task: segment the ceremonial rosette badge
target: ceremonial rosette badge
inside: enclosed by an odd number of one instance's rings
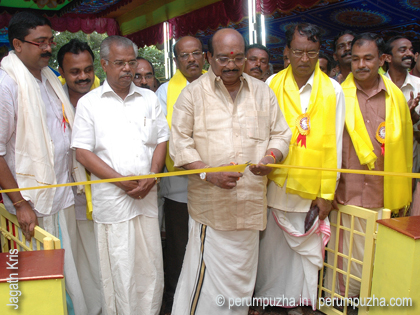
[[[375,136],[377,141],[381,144],[381,155],[384,155],[385,145],[385,137],[386,133],[385,122],[382,122],[378,127],[377,131]]]
[[[298,139],[297,137],[297,142],[298,146],[300,141],[301,142],[301,146],[305,146],[306,149],[306,136],[309,135],[311,126],[310,123],[310,119],[309,114],[305,113],[303,114],[298,116],[296,120],[296,124],[299,134]]]

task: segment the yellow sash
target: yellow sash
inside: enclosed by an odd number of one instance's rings
[[[314,75],[314,80],[307,113],[310,119],[310,132],[306,137],[306,147],[297,143],[299,133],[296,118],[303,114],[301,109],[299,89],[293,76],[292,67],[288,67],[279,73],[272,79],[270,86],[275,93],[281,109],[292,132],[292,137],[289,148],[289,153],[284,163],[288,165],[316,167],[331,168],[337,168],[337,156],[335,124],[336,120],[336,94],[330,78],[321,71],[317,62]],[[276,169],[268,177],[278,185],[283,186],[287,178],[286,193],[296,194],[304,198],[313,200],[317,197],[332,200],[335,192],[337,172],[325,172],[317,170],[287,169]]]
[[[178,68],[174,75],[169,82],[168,86],[167,97],[167,121],[170,129],[171,128],[171,124],[173,112],[173,108],[176,101],[181,92],[187,84],[187,80]],[[169,142],[167,142],[167,150],[165,162],[167,170],[170,172],[175,171],[174,164],[173,160],[169,157]],[[208,71],[202,70],[202,75]]]
[[[381,75],[387,90],[385,100],[386,110],[385,135],[384,172],[406,172],[410,173],[412,169],[412,142],[413,144],[412,124],[408,107],[404,96],[400,89],[387,78]],[[373,151],[373,146],[365,125],[356,94],[357,89],[351,72],[342,84],[346,103],[346,128],[350,136],[361,165],[367,165],[370,169],[374,169],[374,163],[377,158]],[[411,179],[409,178],[384,176],[384,207],[393,210],[397,210],[409,204],[412,200]]]

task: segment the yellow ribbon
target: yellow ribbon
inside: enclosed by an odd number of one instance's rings
[[[181,171],[144,175],[124,177],[81,182],[75,182],[60,184],[22,188],[17,188],[4,190],[0,190],[0,193],[7,193],[28,190],[43,189],[91,184],[115,182],[131,180],[136,180],[152,178],[157,178],[197,174],[204,172],[208,173],[213,172],[244,172],[246,167],[254,164],[242,164],[238,165],[232,165],[220,167],[197,169],[193,170]],[[420,178],[420,173],[408,173],[379,171],[365,170],[338,169],[334,168],[324,168],[276,164],[267,164],[266,166],[277,169],[286,168],[293,169],[312,170],[329,172],[333,172],[369,175],[402,177],[415,178]]]

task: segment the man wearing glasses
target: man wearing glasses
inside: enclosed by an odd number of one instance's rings
[[[155,77],[154,68],[151,62],[146,59],[142,57],[137,57],[137,66],[134,77],[133,82],[136,86],[143,88],[146,88],[151,90],[156,93],[157,88],[155,82]]]
[[[111,36],[102,41],[100,54],[102,67],[107,77],[103,85],[82,97],[78,103],[72,139],[72,148],[76,149],[76,157],[92,174],[92,180],[159,173],[163,167],[166,151],[166,142],[169,137],[169,129],[156,95],[151,91],[137,87],[132,82],[137,65],[137,46],[125,37]],[[99,254],[100,275],[103,288],[102,309],[105,314],[159,314],[163,290],[163,273],[162,252],[158,222],[156,178],[139,180],[127,180],[119,182],[92,185],[93,215],[95,233]]]
[[[183,90],[174,106],[170,147],[170,154],[176,167],[188,169],[200,169],[232,164],[243,164],[249,161],[255,163],[242,173],[234,172],[203,173],[189,176],[188,195],[188,209],[190,216],[189,237],[183,265],[174,300],[172,315],[187,314],[247,314],[255,283],[258,255],[259,232],[266,227],[266,192],[267,176],[272,170],[265,165],[282,161],[287,154],[291,133],[281,112],[274,94],[266,84],[243,73],[245,59],[245,41],[240,33],[232,29],[223,29],[216,32],[209,42],[207,55],[211,69]],[[244,302],[229,307],[229,298],[242,297]]]
[[[255,297],[266,298],[284,297],[288,299],[281,302],[284,307],[294,307],[304,298],[303,304],[310,305],[315,309],[316,305],[318,270],[322,267],[324,247],[328,239],[329,227],[327,216],[331,210],[338,177],[337,173],[297,169],[284,169],[274,170],[269,176],[271,180],[267,194],[269,215],[266,229],[261,236],[257,279]],[[283,164],[323,168],[340,168],[345,109],[343,92],[339,84],[322,72],[319,66],[318,58],[321,42],[321,31],[316,25],[302,23],[289,28],[286,33],[287,44],[285,52],[290,61],[290,66],[267,80],[276,95],[282,111],[293,133],[287,158]],[[303,311],[300,309],[294,309],[295,314]],[[304,221],[309,214],[306,226]],[[296,304],[288,302],[295,300]]]
[[[51,55],[51,50],[55,45],[49,19],[28,12],[21,12],[13,16],[9,24],[9,36],[10,46],[14,49],[2,61],[0,76],[0,187],[7,189],[70,183],[73,170],[77,181],[86,180],[84,168],[76,163],[70,147],[71,132],[74,118],[74,110],[67,97],[58,78],[47,66]],[[65,252],[64,272],[68,297],[68,308],[74,310],[75,314],[87,314],[87,309],[76,268],[72,250],[75,246],[76,225],[73,193],[71,186],[52,189],[42,189],[2,194],[6,210],[16,215],[24,236],[29,241],[34,234],[34,227],[38,225],[60,239]]]
[[[165,216],[165,223],[166,239],[164,260],[165,276],[164,309],[164,314],[170,314],[172,308],[174,295],[181,269],[188,240],[188,215],[187,198],[188,176],[175,176],[163,178],[160,185],[160,194],[164,199],[163,209]],[[184,88],[202,75],[205,59],[201,41],[198,39],[190,36],[186,36],[179,39],[174,46],[174,59],[178,69],[169,82],[163,84],[156,92],[163,110],[165,112],[169,126],[171,126],[173,107],[179,95]],[[166,159],[166,169],[169,173],[175,170],[172,159],[170,158],[168,149]]]

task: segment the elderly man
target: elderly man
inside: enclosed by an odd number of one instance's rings
[[[137,65],[136,57],[137,47],[127,38],[116,36],[110,36],[101,43],[101,65],[108,77],[103,85],[81,98],[78,103],[72,140],[72,147],[76,149],[77,158],[92,174],[92,179],[121,178],[120,182],[92,185],[93,219],[95,223],[95,232],[99,253],[100,275],[102,284],[103,302],[102,309],[105,314],[158,314],[160,309],[163,287],[162,253],[157,215],[157,207],[156,178],[129,181],[122,179],[127,176],[152,174],[160,172],[163,167],[169,133],[168,127],[157,98],[152,91],[135,86],[132,82]]]
[[[89,220],[87,217],[86,194],[77,194],[76,187],[72,187],[75,195],[75,208],[77,227],[77,251],[75,257],[80,280],[88,309],[88,314],[101,314],[101,304],[100,285],[98,256],[93,223],[91,213],[89,213]],[[86,94],[92,89],[95,78],[93,60],[94,62],[94,55],[88,43],[73,38],[70,42],[62,46],[58,52],[57,59],[59,66],[59,72],[66,83],[63,87],[67,94],[72,105],[76,108],[79,99]]]
[[[342,85],[346,101],[346,127],[343,138],[343,160],[342,168],[358,170],[373,170],[391,172],[411,172],[412,164],[412,144],[413,134],[409,108],[403,94],[398,87],[383,75],[378,74],[378,70],[383,64],[386,57],[383,53],[384,49],[384,42],[380,36],[370,33],[364,33],[355,36],[352,45],[352,72]],[[357,206],[377,211],[380,219],[384,208],[390,209],[395,212],[411,203],[411,178],[373,176],[357,174],[346,174],[342,173],[336,193],[336,201],[341,204]],[[362,239],[353,237],[353,258],[363,261],[364,244]],[[358,296],[360,289],[360,282],[350,278],[348,297]],[[337,279],[335,292],[344,295],[346,277],[339,275]],[[366,232],[365,220],[354,217],[354,229]],[[351,273],[360,279],[362,272],[362,266],[356,263],[351,263]],[[349,233],[343,235],[341,246],[344,253],[348,253],[349,243]],[[326,279],[326,286],[332,289],[332,274],[328,271]],[[342,225],[349,228],[352,220],[348,217],[342,216]],[[347,271],[347,265],[340,256],[338,262]],[[331,218],[336,221],[336,213],[332,212]],[[333,230],[330,238],[335,239],[335,231]],[[328,253],[328,260],[333,261],[332,255]]]
[[[73,164],[73,157],[70,147],[71,128],[73,124],[74,112],[59,81],[53,72],[47,67],[51,54],[51,50],[55,45],[50,23],[47,19],[28,12],[22,12],[13,16],[9,24],[9,41],[13,50],[2,61],[0,75],[0,186],[5,189],[67,183],[71,181],[71,174],[74,169],[83,170],[77,177],[78,180],[87,180],[82,165]],[[76,314],[87,314],[87,309],[80,285],[73,255],[76,239],[76,223],[74,209],[74,196],[70,186],[53,189],[43,189],[2,194],[6,210],[16,215],[23,233],[28,241],[34,232],[34,226],[39,225],[50,233],[60,238],[65,252],[64,272],[66,279],[66,289],[69,296],[68,309],[74,309]]]
[[[223,29],[216,32],[209,42],[209,51],[207,55],[211,69],[183,90],[174,107],[170,145],[170,153],[176,167],[182,167],[186,169],[201,169],[250,161],[258,164],[246,169],[244,173],[232,172],[203,173],[189,176],[188,197],[188,209],[191,217],[188,243],[183,266],[176,290],[172,314],[247,314],[248,308],[246,302],[233,306],[220,302],[220,295],[227,298],[239,297],[250,300],[254,289],[257,265],[259,233],[266,225],[266,191],[267,175],[271,170],[266,164],[282,161],[287,154],[291,134],[284,118],[280,111],[274,94],[264,82],[253,79],[242,71],[245,60],[245,42],[241,34],[232,29]]]
[[[345,30],[340,33],[334,40],[334,51],[333,58],[337,61],[339,66],[340,72],[336,74],[335,79],[341,84],[346,78],[351,71],[351,43],[355,35],[351,30]]]
[[[246,59],[245,65],[244,72],[249,75],[255,78],[260,80],[265,81],[267,73],[270,71],[269,62],[270,64],[270,54],[268,49],[264,46],[260,44],[255,44],[248,46],[246,51],[246,55],[247,61]]]
[[[172,308],[173,300],[185,253],[186,246],[188,241],[188,213],[187,198],[188,177],[184,176],[175,176],[163,178],[160,185],[161,190],[160,193],[165,199],[164,203],[166,242],[164,260],[165,275],[164,310],[164,314],[169,314]],[[163,84],[156,93],[160,101],[163,110],[167,115],[167,119],[169,126],[171,126],[173,107],[179,95],[184,88],[201,76],[205,60],[201,40],[190,36],[186,36],[179,39],[174,46],[174,59],[177,66],[177,70],[175,74],[169,82]],[[166,170],[170,172],[174,171],[173,161],[169,156],[169,152],[167,152],[166,161]]]
[[[327,217],[332,207],[338,174],[295,169],[278,169],[268,176],[272,180],[268,186],[267,198],[269,210],[267,228],[262,234],[260,244],[260,252],[255,296],[262,298],[284,297],[290,300],[299,301],[303,299],[315,309],[316,305],[318,271],[322,268],[324,248],[328,239],[329,223]],[[343,92],[339,84],[322,72],[319,66],[318,58],[321,42],[320,28],[312,24],[302,23],[288,29],[286,33],[287,46],[286,53],[290,61],[289,67],[270,78],[268,83],[276,94],[279,103],[293,134],[285,164],[325,168],[336,168],[341,166],[341,155],[345,108]],[[306,227],[305,218],[316,212],[311,223]],[[283,307],[296,307],[284,300]],[[302,313],[302,309],[293,309],[295,314]],[[319,210],[319,220],[315,205]]]
[[[134,77],[133,82],[136,86],[143,88],[146,88],[151,90],[156,93],[157,87],[155,84],[155,73],[154,68],[151,62],[148,60],[142,57],[137,57],[137,62],[138,62]]]

